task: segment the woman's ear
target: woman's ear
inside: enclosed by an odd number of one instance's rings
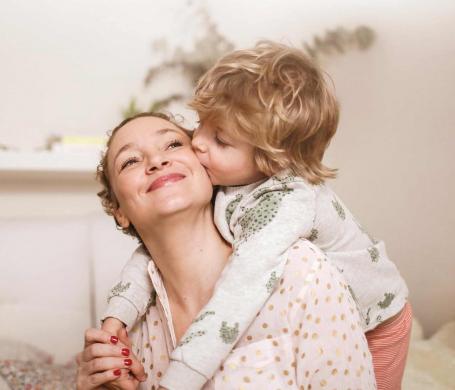
[[[119,206],[117,209],[115,209],[113,213],[115,218],[117,222],[121,227],[125,229],[129,227],[130,223],[129,219],[126,216],[123,212]]]

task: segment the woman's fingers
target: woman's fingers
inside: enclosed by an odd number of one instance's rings
[[[100,329],[92,328],[90,328],[85,331],[85,347],[95,343],[103,343],[107,344],[109,343],[114,345],[118,343],[118,337],[116,336],[111,335],[110,333]]]
[[[94,359],[102,357],[121,357],[126,358],[130,357],[130,349],[122,346],[123,345],[113,345],[96,343],[88,346],[84,350],[82,354],[82,361],[87,362]]]
[[[130,358],[123,358],[105,357],[100,358],[96,358],[86,363],[86,369],[88,374],[92,374],[109,370],[122,369],[129,369],[133,364],[133,360]]]
[[[84,373],[78,373],[77,380],[77,390],[90,390],[95,389],[104,384],[114,381],[119,378],[122,373],[120,369],[111,370],[97,373],[91,375],[87,375]]]

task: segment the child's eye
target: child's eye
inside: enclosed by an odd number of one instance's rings
[[[215,141],[219,146],[224,147],[229,146],[229,144],[218,137],[218,135],[215,136]]]
[[[173,140],[167,145],[166,149],[172,149],[177,148],[183,146],[183,143],[181,141],[177,140]]]
[[[140,160],[136,157],[132,157],[130,158],[129,158],[121,164],[121,171],[131,165],[133,165]]]

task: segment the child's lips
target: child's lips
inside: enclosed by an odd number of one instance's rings
[[[160,177],[153,181],[147,190],[147,192],[153,191],[164,186],[166,186],[178,181],[179,181],[185,178],[185,175],[178,173],[173,173],[165,175],[164,175]]]

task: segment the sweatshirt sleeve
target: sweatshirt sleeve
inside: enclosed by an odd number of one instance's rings
[[[161,383],[163,387],[173,390],[184,389],[200,389],[206,381],[210,379],[253,320],[275,288],[275,284],[281,277],[286,261],[286,251],[298,238],[308,236],[313,224],[315,215],[315,194],[313,188],[302,179],[286,173],[282,173],[269,179],[253,189],[251,186],[224,190],[218,194],[215,209],[215,221],[223,237],[233,244],[233,252],[210,301],[203,309],[182,338],[178,347],[173,351],[170,365]],[[182,375],[192,379],[181,384]]]
[[[122,271],[120,279],[111,289],[108,296],[108,305],[101,320],[111,317],[117,318],[125,324],[129,330],[133,327],[138,318],[144,315],[152,296],[153,290],[153,286],[148,273],[148,266],[150,259],[145,248],[141,245],[135,250]]]

